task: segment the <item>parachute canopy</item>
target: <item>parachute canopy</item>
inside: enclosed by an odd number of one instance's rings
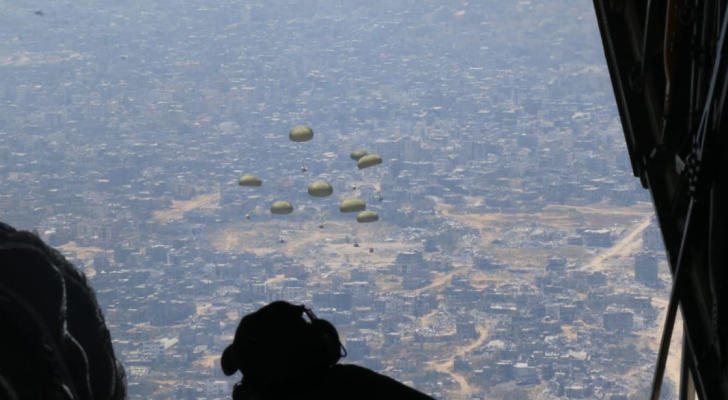
[[[308,194],[315,197],[325,197],[329,196],[333,193],[333,189],[331,185],[324,181],[315,181],[308,186]]]
[[[364,211],[360,213],[359,213],[357,217],[357,222],[361,223],[365,223],[378,221],[379,217],[377,213],[373,211]]]
[[[361,157],[358,161],[358,168],[361,169],[367,168],[382,163],[382,159],[379,155],[375,154],[368,154]]]
[[[294,127],[289,133],[289,137],[291,141],[298,142],[303,142],[311,140],[313,137],[313,130],[309,127],[300,125]]]
[[[357,150],[353,150],[350,155],[350,158],[356,161],[358,161],[364,156],[368,154],[368,152],[362,149],[355,149]]]
[[[291,203],[287,201],[275,201],[271,206],[271,213],[276,214],[289,214],[293,211],[293,207]]]
[[[244,175],[239,179],[238,184],[241,186],[259,186],[263,185],[261,180],[258,176],[254,175]]]
[[[342,201],[339,208],[341,212],[353,212],[362,211],[366,209],[366,205],[364,201],[360,199],[347,199]]]

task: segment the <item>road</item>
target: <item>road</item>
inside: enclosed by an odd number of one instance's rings
[[[580,268],[583,270],[589,270],[602,269],[605,260],[615,257],[627,256],[638,250],[641,245],[641,240],[639,240],[639,235],[651,224],[652,214],[646,216],[638,223],[632,226],[613,246],[598,254]]]
[[[477,391],[477,389],[473,388],[462,374],[454,370],[454,362],[455,358],[462,356],[470,352],[483,345],[488,336],[489,332],[487,328],[483,326],[477,326],[476,328],[479,336],[476,340],[469,344],[462,346],[457,346],[455,352],[449,357],[445,359],[437,361],[432,361],[427,363],[433,370],[450,375],[454,381],[458,383],[460,387],[459,393],[464,394],[463,398],[471,398]]]

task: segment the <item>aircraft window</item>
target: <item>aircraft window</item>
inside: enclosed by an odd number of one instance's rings
[[[241,317],[276,299],[305,305],[338,327],[350,361],[384,373],[437,398],[624,398],[648,391],[662,316],[669,288],[664,252],[648,194],[632,174],[591,2],[510,0],[442,2],[355,0],[179,2],[134,0],[121,2],[4,2],[0,6],[0,219],[20,229],[33,230],[87,273],[103,307],[117,354],[127,367],[130,398],[228,398],[234,383],[221,372],[219,359]],[[664,391],[676,390],[678,363],[669,366]]]

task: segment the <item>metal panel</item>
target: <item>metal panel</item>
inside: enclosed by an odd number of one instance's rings
[[[668,1],[593,0],[617,103],[634,172],[651,194],[673,275],[673,290],[656,370],[653,398],[657,397],[675,314],[679,303],[684,318],[687,355],[698,394],[703,399],[728,399],[728,386],[726,370],[728,346],[728,272],[724,272],[728,221],[723,210],[728,200],[725,191],[726,140],[718,133],[725,131],[724,114],[728,89],[728,41],[723,41],[725,3],[718,1],[672,0]]]

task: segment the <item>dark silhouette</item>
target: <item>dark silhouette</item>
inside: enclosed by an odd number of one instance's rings
[[[17,230],[0,222],[0,319],[3,323],[0,336],[0,398],[87,399],[126,399],[126,381],[123,366],[116,360],[109,333],[94,293],[83,275],[57,251],[49,247],[36,234]]]
[[[263,307],[257,311],[243,317],[236,331],[233,343],[224,350],[221,361],[222,369],[227,376],[232,375],[239,370],[243,375],[241,382],[237,383],[233,391],[233,400],[251,399],[260,400],[279,399],[432,399],[426,395],[383,375],[356,365],[336,364],[346,353],[334,326],[326,320],[317,318],[311,310],[302,305],[295,305],[282,301],[277,301]]]

